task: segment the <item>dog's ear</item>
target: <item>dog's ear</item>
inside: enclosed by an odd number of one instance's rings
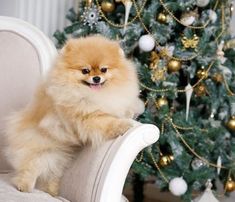
[[[64,45],[59,51],[59,54],[64,54],[65,53],[65,49],[66,49]]]
[[[118,40],[117,38],[116,43],[118,43],[119,49],[119,53],[121,57],[125,57],[125,53],[122,47],[122,42],[119,38]]]
[[[122,48],[120,46],[119,51],[119,53],[121,57],[125,57],[125,54]]]
[[[69,53],[72,49],[72,48],[76,42],[78,40],[76,39],[69,39],[62,48],[59,52],[60,54]]]

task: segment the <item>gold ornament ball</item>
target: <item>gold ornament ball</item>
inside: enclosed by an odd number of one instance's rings
[[[164,156],[160,156],[159,163],[159,165],[163,167],[169,165],[174,159],[173,155],[162,155]]]
[[[206,86],[203,84],[199,84],[195,89],[195,93],[197,96],[201,96],[206,95],[207,91]]]
[[[224,79],[222,74],[220,73],[216,73],[212,76],[212,80],[216,82],[217,83],[222,83]]]
[[[163,167],[168,165],[169,164],[168,159],[168,157],[166,156],[161,156],[159,160],[160,167],[161,165]]]
[[[226,183],[225,185],[225,189],[227,192],[231,192],[235,190],[235,183],[230,177],[229,179]]]
[[[101,9],[105,12],[110,12],[114,11],[115,7],[115,4],[113,2],[107,1],[103,1],[101,4]]]
[[[173,60],[173,59],[169,61],[167,67],[168,71],[171,72],[176,72],[180,70],[181,68],[181,62],[176,60]]]
[[[223,50],[232,49],[230,48],[235,48],[235,39],[233,38],[228,41],[226,41],[226,43],[224,45]]]
[[[158,98],[155,103],[158,109],[159,108],[160,108],[164,106],[168,105],[168,100],[164,97],[160,97],[162,98]]]
[[[172,162],[174,160],[174,156],[173,155],[169,155],[169,158]]]
[[[231,131],[235,131],[235,116],[232,116],[228,122],[227,121],[227,126]]]
[[[205,80],[208,76],[208,74],[206,70],[205,69],[202,69],[198,70],[196,74],[199,79],[204,78]]]
[[[157,21],[161,23],[166,23],[167,21],[167,16],[163,13],[159,13],[159,15],[157,17]]]
[[[92,5],[92,0],[86,0],[86,6],[89,7]]]

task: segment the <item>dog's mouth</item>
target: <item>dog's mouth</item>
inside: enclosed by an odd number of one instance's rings
[[[104,85],[105,81],[101,83],[96,83],[98,84],[94,83],[90,83],[86,81],[83,81],[83,84],[91,88],[91,89],[98,90]]]

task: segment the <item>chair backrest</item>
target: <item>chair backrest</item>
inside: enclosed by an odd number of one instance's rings
[[[40,30],[28,23],[18,19],[0,16],[0,172],[9,169],[2,153],[2,149],[4,145],[3,139],[1,136],[4,130],[5,120],[6,118],[11,112],[16,111],[25,106],[29,101],[37,84],[40,79],[41,75],[45,75],[57,53],[56,49],[53,44]]]
[[[131,166],[137,155],[141,150],[157,141],[159,137],[159,130],[156,126],[149,124],[143,124],[129,130],[127,133],[113,140],[108,141],[98,148],[95,149],[88,146],[79,151],[73,164],[69,169],[67,169],[62,179],[60,190],[60,195],[72,202],[121,202],[122,192],[126,177]]]

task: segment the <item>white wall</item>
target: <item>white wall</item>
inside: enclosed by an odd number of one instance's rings
[[[48,35],[51,37],[56,29],[58,29],[62,30],[65,25],[69,23],[68,22],[65,18],[66,13],[73,5],[76,9],[80,0],[0,0],[0,15],[7,16],[11,16],[20,18],[30,22],[38,27]],[[31,15],[34,14],[41,13],[42,15],[42,20],[44,16],[44,18],[45,23],[44,24],[40,24],[39,20],[35,18],[29,17],[30,13],[31,11]],[[235,36],[235,13],[234,11],[233,16],[230,28],[233,36]],[[47,3],[49,10],[48,8],[49,13],[45,13],[45,11],[46,7],[41,6],[43,7],[38,6],[40,1],[40,5],[46,5]],[[48,15],[49,20],[45,20],[45,19]],[[56,18],[57,14],[59,14],[58,17],[57,16]],[[55,13],[56,11],[59,13]],[[25,9],[27,10],[22,10]],[[53,14],[54,11],[54,15]]]
[[[78,0],[0,0],[0,15],[6,16],[10,16],[19,18],[29,22],[35,25],[51,38],[56,29],[62,30],[69,22],[66,20],[65,16],[69,8],[73,7],[77,8]]]
[[[234,1],[234,10],[231,23],[230,25],[230,29],[233,37],[234,35],[235,37],[235,0]]]
[[[0,0],[0,15],[8,16],[12,16],[16,17],[16,5],[15,7],[17,0]]]

